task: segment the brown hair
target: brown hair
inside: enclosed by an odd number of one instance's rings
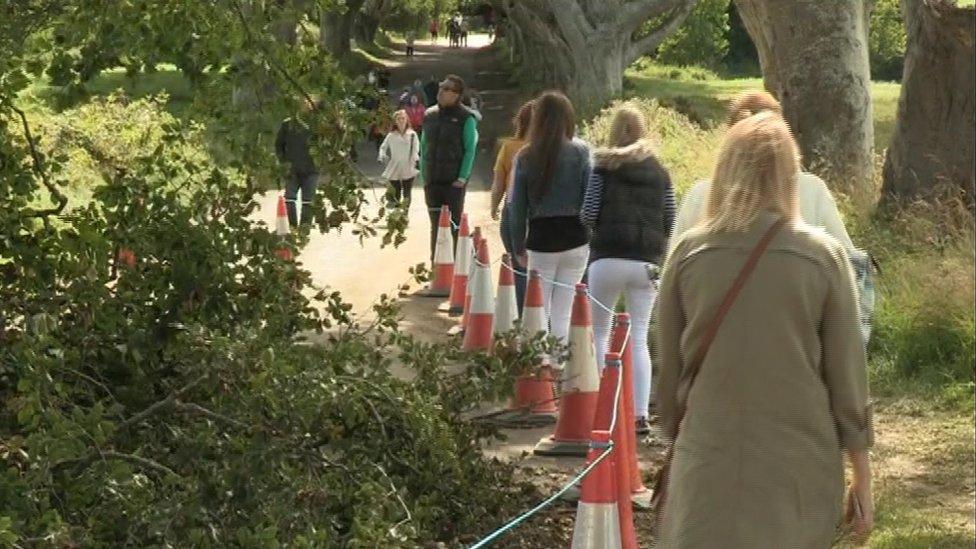
[[[770,111],[778,115],[782,114],[781,105],[772,95],[764,91],[755,90],[742,93],[735,97],[729,106],[727,123],[730,126],[755,114],[766,111]]]
[[[625,105],[617,109],[611,124],[609,135],[609,147],[626,147],[645,137],[647,133],[647,127],[644,116],[639,110],[634,107]]]
[[[459,76],[455,74],[448,74],[444,79],[444,81],[449,81],[453,83],[457,89],[458,94],[463,97],[465,93],[466,89],[466,85],[463,79]]]
[[[524,152],[526,167],[531,175],[529,179],[529,191],[534,198],[539,199],[547,193],[551,187],[558,156],[564,143],[572,139],[575,133],[575,112],[571,101],[561,91],[546,91],[535,100],[529,134],[529,142]]]
[[[721,147],[708,196],[705,215],[702,221],[708,232],[743,232],[748,230],[762,210],[770,210],[792,221],[799,220],[797,180],[800,168],[800,155],[789,126],[778,114],[767,111],[749,117],[733,125],[729,130]]]
[[[521,140],[525,139],[528,132],[529,132],[532,119],[533,105],[534,101],[526,101],[519,109],[512,120],[515,138]]]

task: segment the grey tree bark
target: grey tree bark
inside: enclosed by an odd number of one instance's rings
[[[784,113],[799,143],[806,167],[825,177],[833,186],[860,196],[867,192],[873,194],[874,157],[873,152],[874,133],[870,80],[868,39],[871,0],[848,0],[827,2],[823,0],[735,0],[744,24],[758,50],[765,86],[782,104]]]
[[[539,79],[543,84],[564,90],[583,111],[601,106],[605,101],[621,91],[624,69],[640,56],[653,51],[667,36],[678,28],[695,4],[695,0],[505,0],[502,5],[518,38],[512,42],[524,71]],[[648,32],[643,29],[648,20],[656,23]]]
[[[883,173],[883,192],[886,198],[923,196],[941,184],[960,188],[971,209],[976,201],[974,165],[976,161],[976,111],[974,107],[976,71],[976,48],[974,38],[976,31],[976,8],[960,8],[945,0],[901,0],[901,7],[907,33],[907,45],[903,80],[894,135],[886,156]]]
[[[344,10],[328,9],[322,11],[320,25],[321,34],[320,40],[322,47],[336,58],[340,58],[350,53],[351,49],[350,42],[352,35],[353,25],[365,0],[346,0]]]

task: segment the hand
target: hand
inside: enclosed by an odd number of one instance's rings
[[[874,526],[874,507],[870,481],[860,481],[856,478],[848,493],[845,509],[845,522],[851,529],[852,538],[859,543],[866,542]]]
[[[460,179],[456,179],[452,184],[453,187],[458,188],[463,188],[466,186],[466,182]]]

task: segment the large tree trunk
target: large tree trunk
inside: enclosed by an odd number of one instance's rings
[[[901,0],[901,7],[907,31],[907,49],[895,132],[885,160],[883,175],[883,192],[888,198],[922,196],[941,183],[961,187],[970,207],[976,202],[974,164],[976,157],[976,111],[974,105],[976,70],[976,49],[973,42],[976,29],[976,9],[958,7],[944,0]]]
[[[583,112],[600,107],[609,98],[621,92],[624,69],[637,58],[653,50],[682,23],[695,4],[695,0],[508,0],[503,6],[512,24],[517,28],[515,45],[525,72],[533,75],[546,85],[565,90]],[[635,36],[648,19],[660,23],[648,33]]]
[[[365,0],[347,0],[344,11],[339,11],[335,9],[324,9],[321,16],[320,35],[320,41],[323,48],[336,58],[344,57],[351,52],[350,41],[352,37],[353,25]]]
[[[743,21],[758,50],[765,86],[782,104],[784,113],[800,145],[806,167],[822,175],[835,186],[860,196],[873,186],[873,122],[868,47],[868,28],[872,0],[849,0],[826,2],[822,0],[735,0]]]

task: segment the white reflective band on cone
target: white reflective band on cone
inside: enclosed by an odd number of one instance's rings
[[[472,240],[470,236],[466,237],[458,237],[457,253],[455,269],[455,273],[467,276],[470,268],[470,264],[473,256],[471,252]]]
[[[622,544],[620,539],[617,503],[604,503],[598,504],[581,502],[578,506],[571,549],[620,549]]]
[[[450,228],[443,227],[439,227],[437,237],[434,262],[436,264],[453,264],[454,260],[453,253],[453,238],[451,234]]]
[[[548,330],[544,307],[535,307],[525,306],[523,309],[522,319],[524,332],[531,337],[540,332],[548,334]]]
[[[289,233],[289,223],[287,217],[277,217],[276,222],[276,236],[287,236]]]
[[[490,271],[488,266],[481,267],[480,265],[475,268],[474,283],[474,289],[472,292],[470,314],[494,314],[494,299]]]
[[[570,359],[563,373],[562,387],[564,391],[578,390],[582,392],[599,392],[599,375],[596,362],[593,333],[590,326],[574,326],[570,328],[569,341]]]

